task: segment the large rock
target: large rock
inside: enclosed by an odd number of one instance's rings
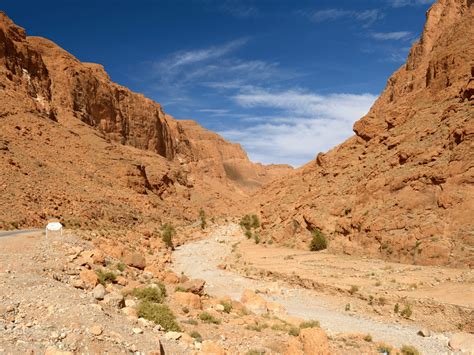
[[[202,309],[202,305],[200,296],[196,294],[188,292],[176,292],[173,297],[176,303],[183,307],[186,307],[190,309]]]
[[[98,284],[93,290],[93,297],[98,300],[103,300],[105,296],[106,292],[105,288],[102,284]]]
[[[258,295],[253,291],[248,289],[245,289],[241,297],[241,303],[249,310],[255,313],[260,314],[265,313],[268,311],[267,304],[266,300],[262,297]]]
[[[197,354],[202,355],[226,355],[226,352],[221,346],[214,342],[210,340],[206,340],[202,342],[201,351]]]
[[[397,262],[428,265],[446,265],[465,268],[474,267],[472,241],[474,198],[472,165],[474,153],[474,126],[471,89],[474,84],[474,41],[465,39],[474,37],[473,0],[437,0],[427,13],[427,20],[420,40],[414,43],[406,63],[389,78],[385,89],[367,114],[354,124],[355,135],[297,170],[264,186],[255,198],[259,202],[263,230],[261,234],[281,243],[294,242],[296,247],[308,249],[313,230],[321,230],[329,239],[329,252],[384,259]]]
[[[129,252],[125,254],[123,258],[123,262],[130,266],[143,270],[146,266],[146,260],[144,256],[140,254]]]
[[[301,330],[299,336],[296,338],[291,338],[287,345],[287,348],[284,355],[304,355],[308,354],[315,355],[328,355],[330,354],[328,341],[327,336],[324,331],[319,328],[306,328]]]
[[[82,280],[87,288],[92,288],[96,286],[99,282],[99,280],[97,274],[92,270],[87,269],[82,271],[81,271],[79,275],[81,280]]]
[[[125,302],[124,298],[122,294],[115,292],[113,292],[108,294],[104,296],[103,302],[104,304],[114,308],[122,308],[125,306]]]
[[[191,279],[179,285],[180,288],[185,290],[187,292],[191,292],[202,296],[204,292],[205,281],[201,279]]]
[[[457,333],[452,335],[449,341],[449,346],[455,351],[460,351],[465,354],[474,354],[474,334],[464,333]]]

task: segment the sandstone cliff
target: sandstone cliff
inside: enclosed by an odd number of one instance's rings
[[[329,240],[329,250],[335,252],[384,258],[407,263],[442,264],[474,267],[474,29],[474,6],[472,0],[438,0],[428,12],[426,24],[421,38],[412,48],[406,63],[388,79],[386,88],[367,115],[354,124],[354,136],[325,154],[319,154],[316,159],[289,176],[271,183],[260,195],[260,207],[265,233],[278,241],[307,248],[312,229],[321,229]]]
[[[161,221],[171,218],[193,219],[201,206],[214,216],[237,211],[239,201],[262,184],[292,169],[285,166],[265,166],[250,162],[242,148],[190,121],[177,121],[163,111],[161,105],[111,81],[103,67],[97,64],[83,63],[49,40],[38,37],[29,37],[4,14],[0,13],[0,189],[3,207],[0,211],[0,228],[10,228],[12,223],[19,226],[33,226],[51,216],[62,216],[73,223],[95,225],[99,224],[122,225]]]

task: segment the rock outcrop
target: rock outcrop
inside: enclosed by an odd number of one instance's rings
[[[474,6],[471,0],[438,0],[428,12],[426,24],[421,38],[412,48],[406,63],[388,79],[386,88],[367,115],[354,124],[354,136],[325,154],[319,153],[316,159],[289,176],[272,183],[260,193],[260,206],[264,231],[279,242],[291,243],[307,249],[312,230],[320,229],[329,238],[329,251],[334,252],[384,258],[398,262],[474,267],[474,221],[471,214],[474,209],[474,40]]]
[[[61,216],[68,225],[130,225],[176,218],[193,219],[202,206],[214,215],[238,210],[238,202],[266,182],[291,170],[289,166],[265,166],[250,162],[240,145],[230,143],[192,121],[179,121],[166,114],[160,104],[111,81],[101,65],[82,62],[49,40],[38,37],[27,37],[24,30],[13,23],[4,13],[0,13],[0,173],[0,191],[3,203],[11,207],[0,211],[0,228],[15,228],[19,226],[34,226],[52,216]]]

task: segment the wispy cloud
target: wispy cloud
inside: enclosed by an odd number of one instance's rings
[[[307,17],[312,21],[316,23],[320,23],[328,21],[333,21],[346,19],[355,20],[361,23],[365,28],[371,25],[375,22],[385,17],[384,13],[378,9],[371,9],[359,11],[354,10],[350,10],[335,8],[326,9],[313,11],[299,11],[299,13]]]
[[[258,16],[259,12],[258,8],[250,4],[246,4],[240,0],[220,0],[219,10],[220,10],[229,14],[235,17],[241,18],[245,18],[254,17]]]
[[[393,7],[398,8],[408,6],[414,6],[425,5],[433,3],[436,0],[388,0],[389,4]]]
[[[320,95],[300,90],[291,90],[275,92],[259,88],[253,88],[234,96],[235,102],[243,108],[266,108],[273,109],[276,114],[264,117],[258,116],[253,119],[249,117],[246,121],[255,121],[252,125],[236,130],[226,130],[219,132],[226,138],[241,143],[248,152],[251,159],[266,163],[289,163],[295,166],[301,165],[314,158],[318,152],[325,151],[333,147],[352,135],[352,128],[353,122],[365,114],[373,103],[376,97],[370,94],[338,94]]]
[[[408,31],[398,31],[396,32],[374,32],[370,34],[370,37],[377,40],[387,41],[388,40],[407,40],[412,38],[412,33]]]

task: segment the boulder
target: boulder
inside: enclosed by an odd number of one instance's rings
[[[202,355],[225,355],[226,353],[224,349],[221,346],[214,342],[210,340],[205,340],[204,342],[203,340],[201,347],[201,351],[197,354]]]
[[[125,305],[124,297],[119,293],[115,292],[113,292],[106,295],[105,296],[103,300],[103,303],[114,308],[123,308]]]
[[[255,313],[260,314],[265,313],[268,311],[267,304],[266,300],[262,297],[258,295],[253,291],[248,289],[246,289],[243,293],[241,299],[241,303],[249,310]]]
[[[180,287],[186,291],[187,292],[191,292],[195,294],[202,295],[204,291],[205,281],[200,279],[192,279],[180,284]]]
[[[193,293],[187,292],[176,292],[174,295],[174,299],[176,303],[183,307],[187,307],[190,309],[202,309],[202,304],[199,295]]]
[[[474,354],[474,334],[464,333],[456,333],[451,336],[451,337],[449,341],[449,346],[455,351],[459,351],[468,354]]]
[[[98,300],[103,300],[106,293],[106,291],[103,285],[102,284],[98,284],[93,290],[92,293],[94,298]]]
[[[299,335],[297,338],[293,338],[288,342],[286,352],[285,350],[285,355],[304,355],[308,354],[315,355],[330,355],[328,340],[327,336],[324,331],[319,328],[307,328],[301,330]]]
[[[87,269],[82,271],[81,271],[79,275],[81,280],[82,280],[87,288],[92,288],[96,286],[99,282],[99,280],[97,275],[93,270],[89,270]]]
[[[144,256],[140,254],[136,253],[131,253],[129,252],[125,254],[123,258],[123,262],[129,266],[134,267],[141,270],[145,269],[146,265],[146,260]]]

